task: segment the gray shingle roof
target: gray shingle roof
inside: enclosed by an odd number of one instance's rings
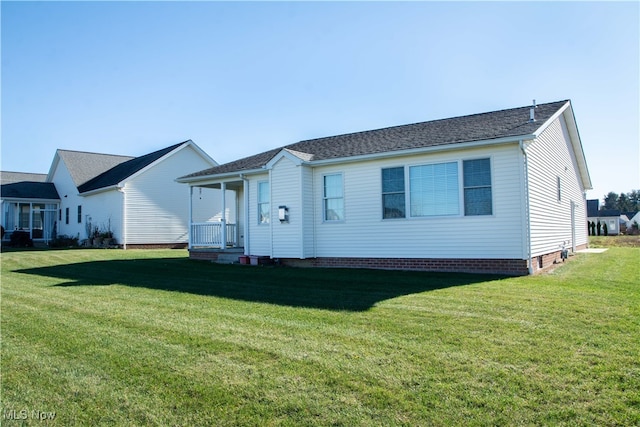
[[[6,171],[0,171],[0,184],[4,185],[13,183],[26,181],[33,182],[46,182],[47,174],[35,173],[14,172]]]
[[[26,199],[35,199],[58,200],[60,199],[59,195],[53,183],[43,182],[31,182],[26,181],[22,182],[17,182],[0,185],[0,194],[3,199],[11,198]]]
[[[130,156],[125,156],[95,153],[58,149],[57,154],[65,164],[69,172],[76,187],[79,187],[99,175],[118,165],[134,158]]]
[[[418,123],[302,141],[188,175],[181,178],[189,178],[239,172],[263,167],[283,148],[305,161],[314,161],[344,158],[413,149],[441,146],[461,143],[527,135],[532,134],[569,101],[565,100],[551,103],[539,104],[535,110],[536,121],[530,122],[530,106]]]
[[[82,193],[116,185],[120,182],[134,174],[187,142],[185,141],[140,157],[132,158],[120,163],[78,186],[78,191]]]

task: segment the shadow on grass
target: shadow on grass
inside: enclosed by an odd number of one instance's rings
[[[119,285],[218,297],[244,301],[333,310],[362,311],[371,308],[378,302],[405,295],[457,286],[468,285],[504,277],[487,275],[351,269],[329,269],[243,266],[239,265],[220,265],[189,260],[182,258],[171,258],[97,261],[15,270],[19,273],[58,278],[66,281],[54,286],[96,286]]]

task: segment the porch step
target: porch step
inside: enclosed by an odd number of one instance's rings
[[[217,258],[216,262],[220,264],[232,264],[239,263],[239,257],[244,254],[240,253],[220,253]]]

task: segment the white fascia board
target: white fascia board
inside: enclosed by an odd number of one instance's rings
[[[60,157],[57,150],[52,161],[49,171],[47,175],[46,182],[52,182],[53,176],[58,165],[60,161]]]
[[[151,163],[145,167],[137,171],[131,175],[127,177],[122,181],[117,184],[117,187],[124,187],[127,181],[131,180],[142,174],[148,170],[154,167],[158,164],[182,149],[187,146],[190,141],[191,140],[183,142],[180,146],[161,157],[155,161]]]
[[[211,167],[219,166],[219,164],[203,150],[199,147],[196,143],[189,139],[190,140],[187,140],[185,145],[178,148],[178,150],[185,148],[186,146],[190,146],[204,159],[209,163],[211,164]]]
[[[520,140],[526,141],[532,140],[536,137],[530,133],[526,135],[500,138],[489,140],[473,141],[465,143],[454,143],[431,147],[425,147],[405,150],[389,151],[380,153],[355,156],[306,162],[302,163],[311,166],[318,166],[341,163],[347,163],[386,158],[397,157],[445,151],[456,151],[480,147],[508,144],[518,144]]]
[[[565,121],[567,125],[571,140],[574,152],[576,158],[584,189],[589,190],[593,189],[593,188],[581,140],[574,113],[572,108],[568,108],[564,115]]]
[[[61,199],[48,199],[28,198],[1,198],[2,202],[17,203],[38,203],[51,204],[56,203],[56,204],[61,202]]]
[[[242,175],[249,175],[262,174],[268,171],[264,168],[259,168],[255,169],[230,172],[218,174],[179,178],[175,179],[176,182],[200,185],[205,184],[213,184],[215,183],[235,181],[242,179]]]
[[[534,132],[535,137],[537,137],[541,135],[548,127],[554,121],[562,115],[567,108],[570,108],[570,102],[568,101],[560,108],[546,121]]]
[[[296,156],[286,149],[283,149],[273,157],[265,166],[266,169],[270,169],[282,158],[286,158],[290,160],[297,166],[299,166],[304,163],[303,160]]]
[[[122,189],[125,185],[118,184],[116,185],[115,185],[104,187],[89,191],[77,194],[82,197],[89,196],[100,193],[113,190],[118,190]]]

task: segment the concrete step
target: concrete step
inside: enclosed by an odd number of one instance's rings
[[[220,253],[217,258],[217,263],[222,264],[232,264],[239,263],[239,257],[243,254],[241,253]]]

